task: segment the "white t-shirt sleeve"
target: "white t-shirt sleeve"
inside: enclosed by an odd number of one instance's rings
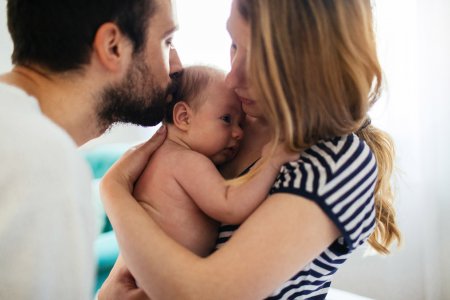
[[[94,210],[91,199],[91,175],[87,164],[79,154],[75,145],[65,132],[43,116],[31,115],[25,120],[11,116],[17,123],[12,122],[11,127],[5,130],[5,126],[0,126],[3,138],[0,153],[1,168],[0,177],[0,299],[92,299],[95,267],[93,245],[95,234]]]

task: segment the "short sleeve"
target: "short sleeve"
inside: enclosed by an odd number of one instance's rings
[[[317,203],[326,214],[334,223],[342,233],[341,243],[350,251],[356,248],[367,240],[374,229],[375,225],[374,190],[377,177],[377,167],[375,158],[367,144],[353,134],[326,141],[322,141],[305,151],[297,161],[288,163],[283,166],[272,189],[270,194],[281,193],[287,193],[297,195]]]
[[[10,112],[9,117],[15,122],[0,122],[0,127],[5,143],[0,150],[3,169],[0,175],[0,254],[0,299],[88,299],[92,297],[95,272],[95,260],[93,248],[96,235],[93,205],[91,195],[91,174],[87,163],[79,154],[75,144],[63,129],[58,127],[38,112]],[[17,127],[14,123],[22,125]]]

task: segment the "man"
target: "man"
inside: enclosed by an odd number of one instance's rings
[[[178,57],[170,42],[176,27],[173,16],[171,0],[7,0],[8,27],[14,44],[12,59],[14,66],[10,72],[0,76],[0,128],[2,139],[0,150],[1,173],[0,178],[0,299],[88,299],[92,297],[95,266],[92,247],[95,235],[92,205],[90,199],[90,172],[87,165],[77,151],[77,147],[100,135],[115,122],[127,122],[148,126],[155,125],[161,121],[171,80],[169,75],[182,69]]]

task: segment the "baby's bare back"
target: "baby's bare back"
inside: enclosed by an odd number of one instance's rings
[[[165,232],[175,240],[195,253],[201,256],[207,256],[213,248],[217,237],[217,223],[202,212],[191,198],[177,181],[175,176],[201,176],[201,174],[196,174],[194,170],[183,170],[183,151],[190,151],[166,141],[153,155],[141,176],[135,185],[134,195],[140,203]]]

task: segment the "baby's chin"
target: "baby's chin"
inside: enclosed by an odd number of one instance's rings
[[[233,159],[236,155],[236,154],[234,151],[233,153],[230,151],[224,151],[219,154],[218,154],[211,158],[212,162],[217,166],[221,166],[221,165],[225,164]]]

